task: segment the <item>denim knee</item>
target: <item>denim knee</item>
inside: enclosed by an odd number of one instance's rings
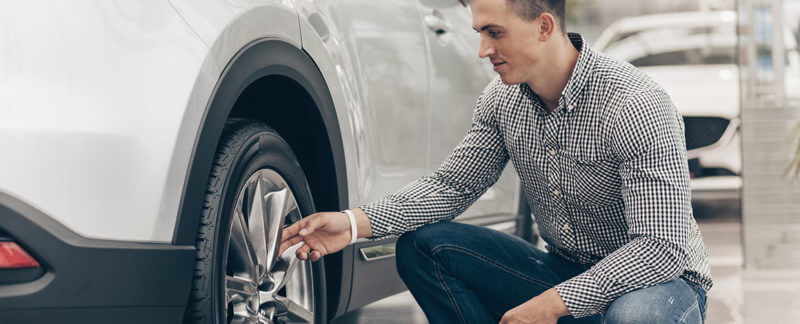
[[[623,305],[618,304],[613,307],[609,307],[603,317],[604,323],[613,324],[644,324],[651,323],[655,324],[660,323],[666,323],[667,313],[666,315],[660,307],[649,307],[644,303],[627,303]]]
[[[454,223],[448,222],[440,222],[423,226],[413,231],[405,233],[398,238],[395,249],[396,257],[396,265],[398,273],[403,280],[407,280],[410,270],[417,270],[424,266],[426,258],[432,258],[432,249],[436,246],[445,242],[441,241],[446,238],[445,232],[448,232],[448,227]]]
[[[396,250],[403,249],[414,248],[415,251],[421,251],[428,254],[438,245],[445,244],[450,241],[449,237],[453,234],[455,228],[462,224],[447,221],[443,221],[422,226],[413,231],[402,234],[398,241]]]
[[[702,323],[702,317],[696,296],[691,288],[680,278],[675,280],[656,286],[630,292],[619,297],[609,305],[604,315],[604,323]]]
[[[661,323],[702,323],[701,313],[696,302],[680,313],[673,313],[668,309],[642,303],[628,307],[618,307],[610,309],[603,315],[604,323],[615,324],[627,324],[652,323],[656,324]]]

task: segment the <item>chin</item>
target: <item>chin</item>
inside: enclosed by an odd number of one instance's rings
[[[504,84],[509,85],[515,85],[520,83],[523,82],[507,74],[505,74],[499,73],[501,80]]]

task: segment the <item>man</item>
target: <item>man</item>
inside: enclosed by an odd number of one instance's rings
[[[626,323],[701,323],[705,316],[705,293],[712,285],[706,252],[691,209],[689,181],[682,121],[664,90],[635,68],[591,50],[580,35],[565,33],[564,0],[475,0],[471,2],[474,29],[481,34],[479,56],[490,60],[499,76],[484,91],[478,101],[470,131],[438,170],[384,199],[352,210],[358,237],[402,235],[397,242],[397,260],[399,273],[431,323],[467,322],[554,323],[563,316],[563,321]],[[509,158],[513,162],[549,252],[542,251],[513,236],[480,227],[441,221],[455,218],[496,181]],[[343,213],[316,213],[285,229],[281,251],[301,241],[305,242],[296,252],[299,258],[315,260],[346,247],[353,235],[348,217]]]

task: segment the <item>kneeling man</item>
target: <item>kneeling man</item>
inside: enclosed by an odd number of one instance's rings
[[[473,28],[481,35],[479,56],[490,60],[499,76],[489,84],[477,102],[470,131],[437,170],[384,199],[351,210],[313,214],[283,231],[282,250],[302,241],[306,243],[296,251],[299,258],[317,260],[324,255],[338,251],[351,242],[351,236],[379,238],[397,234],[397,264],[399,273],[431,323],[541,323],[570,322],[643,323],[701,323],[705,317],[706,293],[712,286],[707,254],[691,209],[689,179],[682,119],[664,89],[634,67],[592,50],[580,35],[565,32],[565,0],[472,0]],[[548,250],[542,251],[515,236],[476,226],[451,222],[496,181],[508,160],[513,163]],[[351,228],[350,217],[357,224]]]

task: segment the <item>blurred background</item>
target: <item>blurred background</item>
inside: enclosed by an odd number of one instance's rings
[[[800,175],[800,55],[796,46],[800,40],[800,0],[658,0],[640,1],[618,0],[567,0],[568,30],[581,33],[593,48],[632,63],[651,76],[665,88],[684,117],[695,217],[700,225],[710,256],[715,285],[709,295],[707,323],[800,323]],[[380,301],[345,316],[337,323],[424,323],[426,319],[407,291]]]

